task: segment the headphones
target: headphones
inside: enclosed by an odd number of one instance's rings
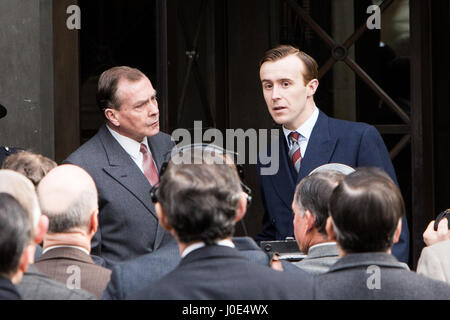
[[[192,144],[173,151],[172,154],[175,152],[181,155],[188,150],[199,149],[204,151],[207,150],[216,152],[225,155],[225,154],[237,156],[238,154],[234,152],[229,151],[214,145],[210,144]],[[243,166],[239,164],[236,165],[238,174],[240,178],[240,184],[243,190],[247,196],[247,208],[251,205],[252,199],[252,191],[244,182],[244,173]],[[151,187],[150,193],[150,197],[153,203],[159,202],[159,183]],[[161,167],[159,173],[160,180],[164,174],[166,170],[170,160],[164,162]]]

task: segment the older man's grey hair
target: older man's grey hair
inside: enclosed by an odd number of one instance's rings
[[[32,226],[33,236],[37,228],[39,219],[41,215],[41,211],[35,189],[35,187],[31,181],[23,175],[17,172],[10,170],[2,169],[0,172],[0,192],[8,193],[16,199],[21,205],[25,210],[30,220]]]
[[[309,210],[315,218],[315,226],[321,234],[326,234],[325,225],[326,227],[326,221],[329,215],[328,210],[328,206],[331,195],[334,189],[344,178],[346,174],[332,170],[325,170],[316,172],[302,179],[296,188],[294,198],[295,203],[300,210],[300,215],[303,216],[305,211]]]

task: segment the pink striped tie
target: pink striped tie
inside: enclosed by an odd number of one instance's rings
[[[140,151],[143,155],[143,165],[144,173],[147,179],[152,186],[156,185],[159,181],[159,178],[158,171],[155,165],[151,155],[148,151],[147,147],[145,144],[141,144],[140,149]]]
[[[289,152],[289,156],[291,159],[293,165],[297,172],[299,172],[301,164],[303,159],[301,153],[299,142],[299,137],[300,137],[299,133],[298,133],[294,131],[289,134],[289,139],[291,143],[291,148]]]

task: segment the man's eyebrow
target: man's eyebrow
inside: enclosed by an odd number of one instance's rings
[[[279,82],[289,81],[293,81],[293,80],[288,78],[285,78],[277,80]]]
[[[136,102],[134,105],[134,107],[137,107],[147,103],[149,100],[150,99],[144,99],[146,100],[141,100]]]

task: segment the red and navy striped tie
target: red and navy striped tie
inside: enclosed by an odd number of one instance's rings
[[[291,143],[291,148],[289,152],[289,156],[296,171],[299,172],[301,164],[303,159],[301,153],[299,142],[299,140],[300,134],[294,131],[289,134],[289,139]]]

